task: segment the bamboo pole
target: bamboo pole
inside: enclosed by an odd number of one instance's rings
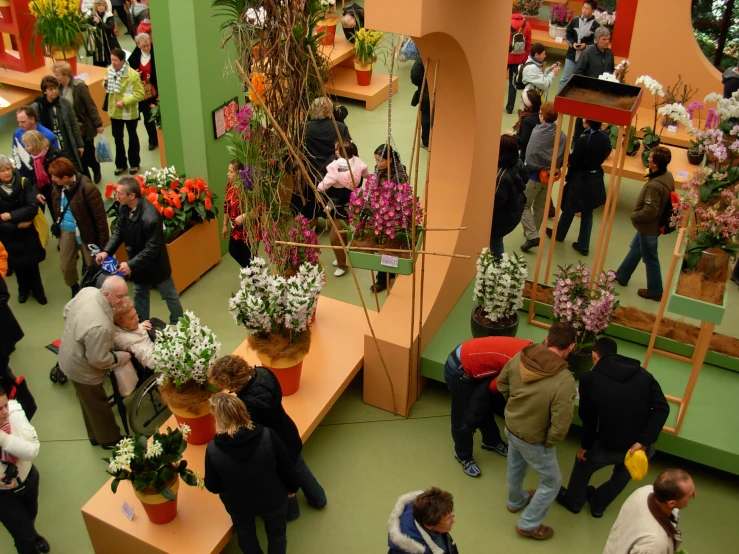
[[[686,412],[688,408],[706,355],[710,345],[710,341],[716,324],[702,321],[699,335],[693,355],[694,359],[692,370],[681,401],[675,428],[675,434],[679,434]]]
[[[559,183],[558,195],[552,231],[552,237],[550,241],[549,246],[545,275],[545,283],[549,280],[558,227],[558,222],[561,212],[561,206],[563,198],[565,177],[567,170],[570,150],[569,146],[573,133],[575,118],[569,115],[569,123],[567,135],[565,151]],[[541,226],[546,230],[548,218],[546,214]],[[548,215],[548,204],[545,209]],[[541,239],[539,249],[542,246]],[[551,187],[554,185],[548,185]]]
[[[371,279],[372,283],[372,289],[378,314],[380,310],[379,302],[379,298],[375,289],[376,286],[375,273],[373,270],[370,270]]]
[[[538,281],[543,255],[542,245],[546,236],[545,232],[547,219],[546,215],[544,215],[541,225],[535,270],[531,291],[531,299],[528,318],[528,323],[532,324],[535,314],[535,301],[538,285]],[[559,138],[562,130],[563,118],[563,114],[559,113],[557,122],[552,160],[550,167],[550,175],[554,175],[557,168],[557,159],[559,154],[560,144]],[[552,186],[550,184],[547,189],[545,204],[545,214],[546,214],[551,201]],[[567,139],[565,146],[567,148]]]
[[[301,172],[306,181],[313,189],[326,214],[332,225],[335,225],[335,221],[327,209],[325,202],[318,192],[302,160],[287,137],[279,124],[275,119],[269,108],[255,89],[239,61],[236,61],[235,64],[245,83],[249,89],[255,96],[264,108],[265,113],[298,165]],[[360,295],[360,299],[363,309],[368,327],[372,336],[379,357],[389,383],[392,399],[393,413],[397,414],[397,403],[394,386],[378,342],[376,336],[365,302],[360,289],[358,280],[351,261],[349,257],[347,257],[348,266]],[[343,248],[346,248],[343,238],[339,233],[339,240]],[[317,67],[311,50],[309,50],[315,67]],[[331,116],[333,120],[333,112]]]
[[[320,249],[333,249],[338,250],[342,249],[342,246],[305,244],[301,243],[286,241],[275,241],[275,244],[307,248]],[[470,259],[470,256],[460,254],[433,252],[429,251],[415,250],[416,254],[433,255],[464,259]],[[378,247],[352,247],[352,251],[361,251],[378,252]],[[411,251],[404,249],[380,249],[382,253],[410,253]]]
[[[467,230],[467,226],[462,226],[464,227],[460,227],[438,228],[423,228],[424,231],[452,231]]]

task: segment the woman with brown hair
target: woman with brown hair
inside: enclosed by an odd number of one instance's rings
[[[252,422],[245,405],[237,396],[221,392],[210,398],[210,405],[216,421],[216,435],[206,448],[204,485],[210,492],[218,494],[232,519],[240,548],[245,553],[262,553],[256,534],[255,519],[257,515],[263,519],[268,541],[268,553],[273,554],[284,554],[287,550],[286,526],[287,520],[287,495],[297,490],[299,485],[297,475],[288,455],[286,447],[274,431]]]
[[[299,486],[305,495],[309,505],[317,509],[323,508],[327,502],[325,491],[312,473],[301,454],[303,443],[296,425],[284,409],[282,402],[282,392],[280,384],[275,375],[267,368],[259,366],[252,366],[239,356],[229,355],[219,359],[209,371],[209,380],[216,385],[217,389],[234,392],[244,402],[254,422],[264,425],[274,431],[285,445],[290,459],[294,465],[297,472]],[[297,498],[293,496],[289,501],[288,512],[288,520],[296,519],[300,513]]]

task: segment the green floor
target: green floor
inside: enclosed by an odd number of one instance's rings
[[[449,401],[444,386],[431,381],[406,421],[361,403],[361,373],[314,433],[304,449],[305,458],[328,492],[329,504],[321,513],[306,506],[300,519],[288,526],[290,551],[305,554],[367,554],[385,551],[387,517],[397,497],[408,491],[437,484],[455,494],[457,522],[453,532],[462,552],[508,551],[523,546],[526,552],[542,549],[552,553],[599,552],[617,512],[616,505],[599,521],[583,513],[577,517],[554,505],[546,521],[556,529],[556,538],[545,545],[523,541],[512,531],[517,518],[506,511],[505,459],[483,451],[477,456],[484,475],[476,480],[464,475],[453,457],[449,426]],[[41,270],[50,304],[41,307],[32,300],[20,307],[14,295],[10,305],[27,334],[12,359],[12,368],[27,377],[40,407],[34,422],[43,445],[36,461],[42,477],[38,530],[49,539],[54,553],[85,554],[92,552],[79,509],[106,480],[104,451],[89,444],[72,386],[52,385],[47,376],[56,359],[44,346],[62,335],[61,312],[69,294],[62,281],[53,241]],[[682,526],[686,550],[694,554],[730,552],[735,541],[736,514],[739,510],[739,480],[731,475],[660,454],[651,465],[649,480],[663,467],[679,465],[689,470],[696,480],[698,496],[684,513]],[[224,352],[231,352],[245,337],[226,310],[226,300],[237,285],[237,265],[228,257],[182,295],[183,306],[193,311],[220,336]],[[347,122],[364,159],[369,162],[373,149],[386,138],[386,109],[366,112],[360,104],[346,102],[351,112]],[[409,83],[410,64],[400,67],[400,92],[395,97],[393,113],[394,136],[406,161],[416,112],[409,105],[413,89]],[[625,184],[608,265],[615,265],[624,252],[632,231],[625,216],[638,191],[638,183]],[[335,278],[329,273],[325,295],[359,304],[351,277]],[[558,452],[565,479],[578,443],[575,430]],[[10,145],[15,124],[14,115],[0,118],[0,144]],[[634,289],[643,285],[644,275],[640,267],[622,302],[637,305]],[[14,550],[6,532],[0,530],[0,552],[4,554]],[[142,168],[158,164],[158,153],[143,152]],[[737,316],[729,312],[722,328],[728,333],[737,328]],[[505,240],[508,248],[516,248],[523,240],[518,230]],[[558,246],[558,262],[575,259],[568,247]],[[153,295],[152,314],[166,314],[162,301]],[[102,186],[113,178],[111,164],[106,164]],[[666,238],[660,248],[665,262],[671,247]],[[359,278],[366,292],[371,278],[365,272]],[[713,425],[736,424],[736,415]],[[514,116],[504,116],[504,127],[510,126]],[[10,277],[9,289],[16,291],[15,277]],[[239,552],[233,541],[225,552]],[[321,256],[330,269],[331,254]],[[528,484],[535,486],[535,478],[529,477]],[[733,398],[715,400],[728,404]]]

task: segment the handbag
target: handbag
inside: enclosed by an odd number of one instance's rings
[[[40,207],[37,213],[33,220],[33,224],[37,232],[42,248],[45,249],[50,237],[50,231],[49,224]]]
[[[144,92],[145,96],[144,95],[144,100],[149,100],[157,96],[157,91],[153,84],[149,82],[143,83]]]
[[[553,177],[551,174],[550,169],[541,169],[539,172],[539,176],[540,182],[550,184],[560,178],[560,172],[559,168],[557,168]]]
[[[122,366],[115,367],[113,371],[119,393],[124,397],[129,396],[135,389],[138,382],[138,375],[132,363],[128,362]]]

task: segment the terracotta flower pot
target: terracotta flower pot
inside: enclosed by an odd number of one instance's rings
[[[197,445],[207,444],[215,435],[215,419],[210,410],[208,401],[202,403],[198,412],[194,412],[169,406],[179,425],[185,424],[189,426],[191,431],[186,440],[188,444]]]
[[[293,358],[283,358],[275,360],[262,353],[257,352],[257,356],[263,366],[268,368],[274,373],[278,380],[282,390],[283,396],[288,396],[297,392],[299,388],[303,361],[305,355]]]
[[[480,306],[478,305],[472,309],[470,324],[473,337],[476,338],[492,336],[502,336],[515,337],[518,329],[520,320],[517,312],[515,315],[515,321],[511,324],[506,326],[490,325],[479,318],[477,313]]]
[[[360,86],[368,86],[371,84],[373,67],[373,63],[364,63],[356,61],[355,60],[354,65],[357,78],[357,84]]]
[[[60,61],[65,61],[70,64],[71,68],[72,75],[77,75],[77,52],[74,48],[61,49],[56,47],[52,47],[50,52],[52,58],[55,62]]]
[[[177,516],[177,500],[179,485],[179,475],[175,475],[175,479],[169,486],[175,496],[175,501],[169,501],[160,494],[147,494],[142,491],[134,491],[137,498],[141,502],[148,517],[153,524],[165,524],[170,522]]]
[[[330,17],[317,23],[316,29],[316,34],[325,33],[322,39],[321,44],[328,46],[334,44],[337,26],[339,19],[338,17]]]

